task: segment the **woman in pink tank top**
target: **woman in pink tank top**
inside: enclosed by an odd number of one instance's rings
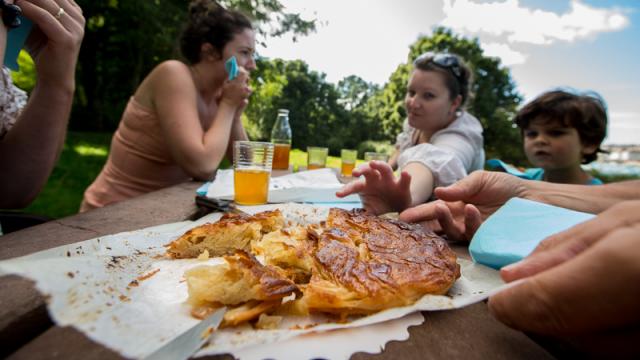
[[[129,101],[118,128],[113,137],[109,157],[101,173],[85,192],[80,211],[90,210],[192,179],[204,180],[210,179],[225,155],[231,158],[232,141],[248,139],[241,121],[241,115],[247,104],[251,90],[248,85],[249,73],[255,69],[255,34],[250,21],[238,12],[225,9],[212,0],[193,0],[189,6],[189,21],[180,39],[181,51],[185,61],[171,60],[159,64],[143,81]],[[224,63],[232,57],[236,58],[239,70],[237,77],[230,81]]]

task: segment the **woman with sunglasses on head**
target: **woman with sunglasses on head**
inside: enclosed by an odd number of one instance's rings
[[[181,51],[186,61],[170,60],[159,64],[143,81],[129,101],[118,129],[113,137],[108,160],[98,177],[86,191],[80,211],[85,211],[183,182],[192,178],[202,180],[210,179],[225,155],[231,159],[233,141],[248,139],[241,121],[241,115],[247,105],[251,90],[248,85],[249,73],[255,69],[255,33],[249,20],[238,12],[225,9],[212,0],[193,0],[189,6],[189,21],[180,39]],[[236,59],[238,70],[237,77],[230,79],[225,66],[232,58]]]
[[[450,185],[464,177],[469,173],[483,167],[484,159],[482,127],[479,121],[464,110],[464,106],[469,97],[471,72],[457,55],[445,53],[425,53],[416,59],[408,82],[405,103],[408,116],[403,126],[403,132],[397,137],[396,152],[388,162],[373,161],[355,170],[353,175],[365,177],[348,184],[336,194],[341,197],[354,193],[359,193],[364,207],[377,214],[389,212],[399,212],[405,209],[428,201],[432,196],[434,187]],[[396,178],[392,171],[396,168],[400,169],[400,177]]]

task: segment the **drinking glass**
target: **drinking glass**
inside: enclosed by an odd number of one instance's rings
[[[272,168],[274,148],[274,144],[265,142],[237,141],[234,144],[234,200],[237,204],[244,205],[253,205],[266,204],[268,197],[269,182]]]
[[[387,162],[389,157],[387,154],[374,152],[365,152],[364,156],[364,160],[367,162],[374,160],[378,160]]]
[[[307,168],[309,170],[317,169],[326,167],[326,162],[328,154],[328,148],[324,147],[308,147],[307,150],[308,155]]]
[[[345,177],[352,177],[352,172],[355,167],[356,162],[357,158],[357,150],[345,149],[341,149],[341,175]]]

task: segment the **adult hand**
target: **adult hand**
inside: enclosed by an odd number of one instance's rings
[[[77,58],[84,33],[85,20],[80,7],[72,0],[21,0],[16,2],[22,9],[23,15],[31,20],[35,25],[26,42],[25,47],[34,60],[38,79],[38,85],[53,85],[60,91],[71,90],[71,93],[75,88],[75,69]]]
[[[237,76],[232,80],[226,80],[222,88],[222,97],[221,101],[229,104],[238,109],[243,109],[247,106],[249,97],[252,91],[249,85],[249,73],[246,69],[239,67]]]
[[[364,179],[359,179],[349,183],[337,192],[335,196],[344,197],[356,193],[360,195],[364,208],[376,214],[382,214],[390,212],[400,212],[411,204],[411,200],[410,185],[411,177],[407,172],[402,172],[397,180],[390,166],[386,163],[382,161],[372,161],[354,170],[352,175],[355,177],[364,176]]]
[[[640,308],[637,303],[640,296],[640,261],[640,214],[640,201],[628,201],[612,207],[591,220],[545,240],[531,255],[519,263],[504,268],[501,273],[506,281],[522,279],[519,283],[491,297],[489,304],[490,310],[499,320],[516,329],[567,338],[591,351],[604,350],[621,350],[626,353],[629,349],[610,347],[612,339],[640,339]],[[625,341],[627,347],[636,346],[636,341]]]
[[[512,197],[522,197],[535,199],[535,195],[528,193],[526,182],[512,175],[496,172],[476,171],[451,186],[436,188],[434,193],[440,200],[420,205],[403,211],[400,215],[400,219],[407,222],[438,222],[440,229],[431,229],[447,235],[450,240],[469,241],[482,222]]]

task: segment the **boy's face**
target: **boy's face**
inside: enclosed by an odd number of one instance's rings
[[[528,128],[523,130],[524,148],[527,158],[535,167],[539,167],[548,170],[557,170],[580,166],[584,153],[593,149],[584,147],[575,128],[566,126],[562,122],[540,117],[530,122]]]

